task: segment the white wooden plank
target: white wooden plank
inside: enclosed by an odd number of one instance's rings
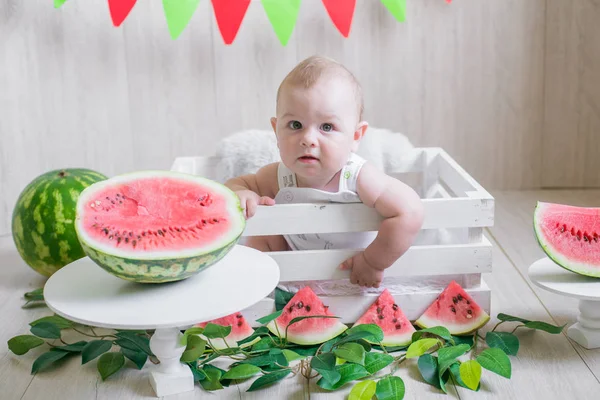
[[[435,161],[438,165],[440,179],[446,183],[454,193],[461,197],[465,195],[474,198],[493,200],[493,197],[461,166],[445,151],[440,149]]]
[[[365,294],[361,295],[335,296],[319,295],[324,304],[329,306],[329,311],[340,318],[343,323],[350,324],[354,323],[370,306],[377,298],[379,294]],[[409,320],[413,321],[417,319],[437,297],[441,292],[443,288],[436,290],[422,290],[392,295],[398,305],[403,311]],[[275,312],[274,300],[270,298],[265,298],[258,303],[241,311],[250,324],[259,325],[256,320],[269,314]],[[481,286],[476,288],[465,289],[482,308],[489,312],[491,305],[491,292],[483,280]]]
[[[469,244],[412,246],[393,264],[385,270],[385,276],[428,276],[454,274],[466,274],[491,272],[492,266],[492,247],[488,240],[484,238],[482,242]],[[362,250],[331,250],[319,250],[267,252],[280,266],[281,281],[310,280],[326,280],[345,279],[349,278],[349,272],[336,267],[344,261]]]
[[[376,210],[359,203],[348,204],[318,203],[308,204],[283,204],[271,206],[258,206],[255,216],[248,220],[244,236],[302,233],[348,232],[373,231],[378,230],[381,219]],[[493,205],[490,201],[476,199],[455,198],[451,199],[423,199],[425,211],[425,217],[422,229],[466,227],[479,227],[492,226],[494,218]]]

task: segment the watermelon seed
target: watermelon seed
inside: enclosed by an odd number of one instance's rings
[[[142,236],[146,236],[146,232],[142,232]]]
[[[454,304],[457,304],[458,303],[458,299],[455,297],[452,298]]]
[[[131,232],[129,232],[129,236],[132,237],[133,237],[133,233]]]
[[[392,310],[397,310],[398,309],[398,305],[394,303],[392,307],[394,309]]]
[[[288,309],[290,313],[293,311],[294,304],[292,304]]]
[[[108,239],[109,237],[109,240],[112,240],[113,239],[113,235],[109,235]]]
[[[163,231],[159,229],[157,232],[159,235],[164,236],[163,232],[161,232]]]
[[[380,314],[382,310],[381,307],[377,307],[377,314]]]
[[[452,312],[455,313],[456,313],[456,311],[455,307],[452,306],[451,309]]]
[[[305,308],[307,312],[309,312],[311,308],[310,307],[309,305],[306,305]]]
[[[304,306],[302,301],[300,301],[297,305],[298,309],[304,308],[302,307]]]
[[[325,310],[328,310],[329,306],[323,306]]]
[[[383,314],[379,314],[379,319],[384,319],[384,315]]]
[[[396,324],[395,327],[397,329],[401,329],[402,325],[401,327],[401,324]]]
[[[468,299],[466,302],[469,306],[470,302]]]
[[[117,239],[117,243],[120,244],[120,243],[122,240],[123,239],[119,236]]]
[[[242,318],[242,314],[238,314],[237,313],[236,318]]]
[[[462,295],[460,294],[458,294],[457,297],[459,301],[462,301],[463,299]]]
[[[560,232],[563,233],[564,233],[565,229],[565,228],[564,224],[562,228],[561,226]]]
[[[571,230],[572,231],[570,231],[572,236],[575,236],[575,231],[573,227]]]
[[[397,318],[393,318],[392,322],[395,323],[397,322]]]
[[[472,314],[472,310],[468,309],[470,310],[467,310],[468,315],[469,314]]]
[[[240,327],[244,324],[243,323],[242,321],[238,321],[238,325],[237,323],[238,327]]]
[[[105,234],[106,236],[108,233],[108,229],[104,228],[103,231]]]
[[[135,248],[137,243],[136,239],[135,241],[134,239],[132,242],[133,247]]]
[[[127,237],[125,237],[125,243],[128,243],[129,242],[129,238]]]

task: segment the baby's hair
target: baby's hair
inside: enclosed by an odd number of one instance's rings
[[[326,74],[330,74],[345,78],[353,85],[358,109],[359,120],[362,120],[364,108],[364,101],[360,84],[354,75],[344,66],[340,63],[330,58],[316,55],[309,57],[302,61],[293,68],[282,81],[277,92],[277,103],[282,89],[286,84],[293,85],[298,85],[304,88],[310,88],[322,77]]]

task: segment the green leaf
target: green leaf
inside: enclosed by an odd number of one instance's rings
[[[323,376],[322,377],[332,385],[336,383],[340,380],[341,376],[340,372],[335,369],[336,365],[336,358],[334,354],[329,352],[327,353],[322,353],[315,357],[311,358],[310,366]]]
[[[505,352],[498,348],[490,348],[485,350],[480,354],[476,358],[476,359],[482,367],[495,373],[506,378],[510,379],[511,375],[511,364],[510,360]]]
[[[274,343],[273,339],[269,337],[263,337],[256,343],[252,346],[252,351],[264,350],[268,350],[276,346],[276,343]]]
[[[39,346],[45,343],[44,339],[31,335],[20,335],[10,339],[7,343],[9,348],[13,353],[17,355],[21,355],[26,354],[29,350]]]
[[[39,323],[46,322],[50,323],[56,326],[60,329],[72,328],[73,324],[72,322],[60,316],[56,315],[52,316],[49,316],[43,317],[30,323],[30,326],[35,326],[39,324]]]
[[[224,379],[244,379],[249,378],[261,372],[261,370],[259,367],[249,364],[240,364],[227,371],[223,376]]]
[[[203,366],[202,371],[206,378],[200,381],[201,386],[207,391],[211,391],[223,389],[223,385],[220,381],[223,371],[220,369],[209,364]]]
[[[334,355],[338,357],[347,361],[362,365],[364,365],[365,357],[365,352],[364,348],[360,345],[356,343],[345,343],[337,347],[334,351]]]
[[[511,333],[503,332],[487,332],[485,340],[489,347],[494,348],[499,348],[503,350],[506,354],[516,356],[518,352],[520,344],[518,337]]]
[[[350,342],[358,342],[361,340],[365,341],[363,340],[366,338],[370,340],[373,340],[373,335],[371,332],[365,331],[357,331],[343,337],[338,337],[339,341],[338,339],[333,345],[332,348],[339,345]]]
[[[283,310],[283,309],[287,303],[291,300],[294,295],[294,293],[289,292],[276,287],[275,290],[274,298],[275,302],[275,307],[276,311],[278,311]]]
[[[198,327],[193,327],[188,329],[187,329],[182,336],[181,336],[179,341],[180,345],[187,345],[187,341],[189,336],[192,335],[199,335],[203,333],[204,332],[204,328]]]
[[[274,348],[269,351],[269,355],[273,358],[274,362],[280,366],[287,367],[289,364],[287,359],[280,348]]]
[[[357,364],[351,363],[345,363],[335,367],[335,370],[340,374],[340,378],[336,383],[332,383],[324,378],[324,377],[317,381],[317,385],[323,389],[328,390],[335,390],[339,388],[347,383],[351,381],[360,379],[365,377],[369,375],[368,371],[362,366]]]
[[[88,343],[82,350],[82,364],[85,364],[111,349],[112,345],[112,341],[104,340],[93,340]]]
[[[333,348],[341,339],[340,335],[336,337],[331,339],[325,342],[322,346],[321,350],[323,353],[330,352],[331,352]]]
[[[256,338],[262,336],[266,335],[268,336],[269,335],[269,331],[267,327],[265,326],[261,326],[256,328],[251,336],[242,340],[238,341],[238,345],[240,345],[251,342]]]
[[[58,350],[67,351],[75,353],[81,353],[87,344],[89,342],[85,341],[80,341],[78,342],[63,346],[57,346],[52,349]]]
[[[319,347],[319,344],[315,346],[306,347],[302,346],[298,347],[293,347],[293,350],[297,353],[303,356],[315,356],[317,351]]]
[[[31,333],[38,337],[50,339],[61,339],[61,332],[58,326],[53,323],[49,322],[41,322],[30,328]]]
[[[192,335],[188,337],[187,344],[186,348],[182,355],[180,359],[183,362],[193,362],[197,360],[205,352],[206,344],[207,342],[198,336],[196,335]]]
[[[375,394],[377,386],[376,382],[372,380],[364,380],[354,385],[350,392],[348,400],[371,400]]]
[[[276,371],[262,376],[256,379],[247,390],[249,392],[254,391],[274,383],[281,380],[291,373],[291,369],[284,369],[282,370]]]
[[[562,332],[566,325],[558,326],[546,323],[547,322],[537,321],[531,321],[527,323],[526,322],[525,327],[532,329],[541,330],[551,334],[558,334]]]
[[[125,363],[125,359],[123,354],[119,352],[111,352],[103,354],[99,359],[97,364],[97,368],[100,374],[103,381],[121,369]]]
[[[447,369],[450,365],[454,363],[456,359],[470,350],[470,346],[466,344],[462,344],[457,346],[445,347],[438,350],[438,363],[439,375],[442,375]]]
[[[407,359],[421,356],[425,353],[430,349],[439,343],[440,343],[439,339],[429,338],[425,339],[421,339],[412,343],[407,350],[406,357]]]
[[[148,337],[139,335],[131,332],[117,332],[116,336],[121,338],[115,342],[120,346],[129,348],[132,350],[140,350],[150,356],[154,356],[152,352],[149,345],[149,341]]]
[[[30,309],[38,307],[45,307],[46,305],[47,304],[43,301],[28,301],[23,305],[20,307],[23,309]]]
[[[521,322],[525,324],[531,321],[522,318],[506,314],[502,313],[498,313],[497,317],[500,321],[515,322]]]
[[[378,325],[374,324],[361,324],[359,325],[355,325],[346,331],[347,335],[351,335],[355,333],[361,332],[365,332],[369,334],[368,336],[362,336],[358,338],[364,338],[371,341],[376,342],[380,342],[383,340],[384,336],[382,329]]]
[[[460,362],[458,361],[453,364],[448,369],[454,378],[455,382],[460,386],[470,390],[473,390],[467,386],[466,385],[463,381],[460,375]],[[479,383],[474,391],[479,391],[480,387]]]
[[[254,357],[251,357],[244,360],[240,361],[240,363],[250,364],[261,367],[263,366],[267,366],[275,362],[275,360],[270,354],[267,354],[258,356]]]
[[[474,339],[475,335],[459,336],[455,336],[453,335],[452,337],[454,340],[455,345],[465,344],[469,345],[470,348],[472,348],[474,344]]]
[[[146,353],[125,348],[121,348],[120,350],[123,354],[124,356],[130,360],[135,364],[137,368],[141,370],[144,366],[148,358],[148,356]]]
[[[378,400],[403,400],[405,393],[405,385],[403,381],[400,377],[396,376],[389,376],[378,381],[376,387],[376,395]]]
[[[364,366],[367,371],[371,374],[373,374],[378,371],[388,366],[394,361],[394,357],[388,354],[380,353],[366,353],[365,357]]]
[[[288,362],[294,361],[297,360],[304,359],[306,356],[301,355],[291,350],[287,349],[283,349],[282,351],[284,355]]]
[[[440,326],[437,326],[429,328],[423,329],[416,331],[412,334],[412,342],[419,340],[423,335],[428,334],[432,335],[437,336],[454,345],[455,344],[453,336],[450,333],[447,328]]]
[[[70,352],[57,350],[51,350],[47,352],[40,355],[33,363],[31,373],[33,374],[48,368],[52,364],[68,355],[74,353]]]
[[[24,293],[24,297],[25,299],[31,301],[42,301],[44,300],[43,293],[43,288],[39,288],[29,292]]]
[[[198,5],[200,0],[163,0],[163,8],[169,31],[172,39],[176,39],[184,30],[190,21]]]
[[[383,351],[385,348],[385,350],[387,353],[391,353],[400,351],[404,351],[407,350],[408,346],[407,345],[403,346],[385,346],[373,345],[372,347],[375,349]]]
[[[273,313],[256,320],[256,322],[260,323],[261,324],[267,324],[271,321],[274,320],[280,316],[283,312],[283,310],[280,310]]]
[[[231,333],[231,326],[223,326],[211,323],[208,323],[204,329],[203,335],[209,339],[224,338]]]
[[[433,356],[429,354],[425,354],[420,356],[417,363],[419,371],[426,382],[438,388],[440,388],[438,369],[438,362],[437,357]]]
[[[480,364],[475,360],[470,360],[465,362],[461,363],[459,370],[460,376],[462,381],[466,386],[472,390],[476,390],[478,388],[480,381],[482,369]]]
[[[366,350],[364,351],[369,352],[372,350],[372,346],[370,343],[363,339],[360,339],[355,342],[359,344]]]

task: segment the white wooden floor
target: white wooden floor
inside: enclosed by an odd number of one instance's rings
[[[7,350],[6,342],[9,338],[28,332],[28,323],[37,318],[51,314],[47,308],[21,309],[23,292],[43,286],[44,280],[23,264],[13,247],[10,237],[1,237],[0,242],[0,381],[1,398],[6,400],[19,399],[139,399],[154,398],[145,370],[123,369],[103,383],[99,377],[94,362],[81,366],[80,358],[74,357],[59,368],[33,376],[30,372],[32,362],[43,350],[38,348],[23,356],[17,356]],[[496,322],[495,316],[501,312],[556,324],[574,323],[577,312],[577,302],[546,292],[534,286],[527,278],[527,266],[543,255],[534,238],[532,228],[532,213],[537,200],[591,206],[600,206],[600,190],[574,191],[574,190],[557,191],[493,192],[496,199],[496,224],[487,234],[495,245],[493,273],[485,279],[492,289],[492,319],[485,329],[491,329]],[[600,391],[600,350],[586,350],[568,339],[565,334],[551,335],[543,332],[518,330],[521,346],[518,356],[512,358],[512,379],[508,380],[484,371],[481,388],[477,393],[462,389],[449,394],[450,398],[471,399],[597,399]],[[319,389],[312,380],[309,386],[303,377],[299,376],[290,378],[270,388],[247,394],[244,385],[209,394],[197,386],[195,391],[168,399],[188,399],[202,397],[233,399],[302,399],[343,398],[350,390],[329,393]],[[441,392],[422,382],[414,361],[405,363],[398,373],[406,384],[406,399],[447,398]]]

